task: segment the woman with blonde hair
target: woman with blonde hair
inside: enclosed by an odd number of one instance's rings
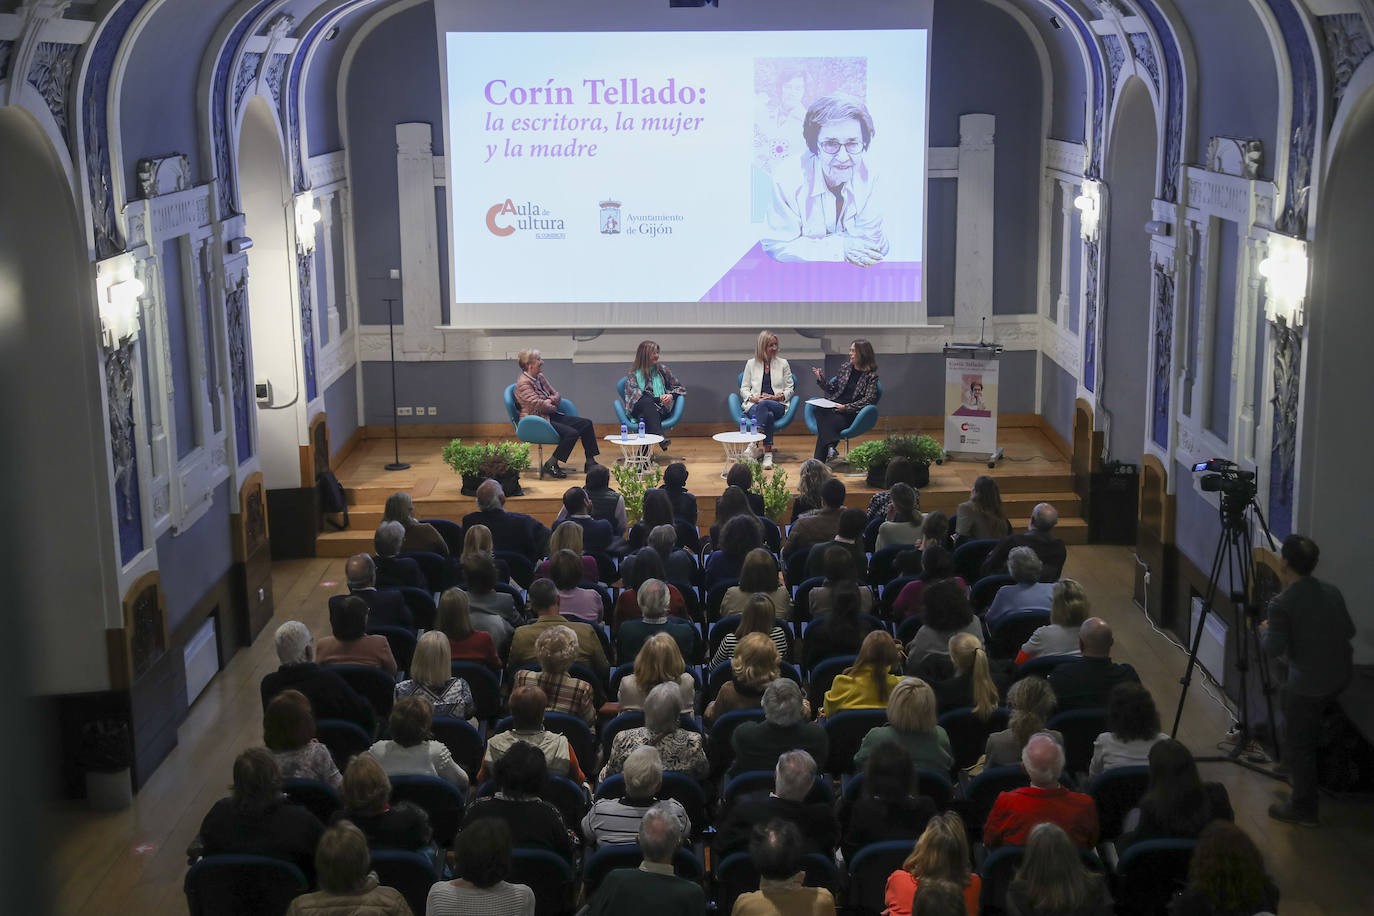
[[[992,671],[986,651],[978,638],[968,633],[958,633],[948,640],[949,655],[955,672],[952,677],[932,685],[937,701],[938,710],[942,713],[958,708],[972,707],[976,716],[985,721],[1000,704],[1002,689]]]
[[[888,916],[911,916],[913,899],[921,881],[948,880],[962,889],[967,916],[978,916],[981,880],[977,873],[971,873],[969,848],[963,823],[957,813],[948,810],[931,819],[901,868],[890,875],[886,883],[885,898]]]
[[[677,398],[685,395],[685,388],[664,364],[660,363],[660,346],[651,339],[639,343],[633,362],[627,373],[624,388],[623,407],[628,417],[643,420],[646,434],[662,435],[662,421],[672,412]],[[665,437],[659,447],[664,451],[668,450],[671,439]]]
[[[852,666],[836,676],[825,696],[821,715],[831,715],[844,709],[871,708],[884,708],[892,691],[903,678],[891,673],[900,660],[899,649],[892,636],[885,630],[875,630],[866,636]]]
[[[777,560],[767,548],[757,547],[746,553],[739,575],[739,584],[728,588],[721,603],[720,613],[722,617],[744,613],[745,609],[755,595],[764,594],[772,602],[775,617],[790,619],[791,605],[790,591],[780,580]]]
[[[1044,677],[1028,676],[1014,683],[1007,692],[1006,700],[1011,712],[1008,728],[990,735],[987,740],[985,766],[992,767],[1020,764],[1022,750],[1033,735],[1044,731],[1063,747],[1063,737],[1060,732],[1046,729],[1044,725],[1058,704],[1053,689]]]
[[[321,837],[315,854],[315,872],[320,890],[300,895],[292,900],[286,912],[290,916],[346,916],[363,913],[375,916],[409,916],[412,912],[404,896],[397,889],[381,885],[372,870],[367,839],[362,830],[346,819],[333,824]]]
[[[772,640],[782,658],[786,658],[790,650],[789,640],[784,629],[776,623],[776,609],[771,597],[763,593],[754,593],[745,606],[738,625],[734,631],[725,635],[712,657],[709,667],[713,667],[731,659],[734,655],[740,640],[751,633],[762,633]]]
[[[280,692],[269,702],[264,712],[263,723],[264,744],[278,763],[283,778],[302,778],[323,781],[337,788],[342,781],[342,777],[328,749],[316,740],[316,724],[310,700],[302,693],[292,688]]]
[[[489,528],[481,524],[476,524],[464,530],[464,538],[459,560],[460,567],[471,558],[480,558],[485,562],[490,562],[495,568],[498,581],[509,582],[509,570],[505,559],[496,559],[493,537]]]
[[[1044,655],[1080,655],[1079,632],[1083,623],[1090,615],[1090,604],[1082,585],[1074,579],[1063,578],[1055,584],[1052,600],[1050,624],[1037,628],[1023,645],[1015,659],[1018,665],[1031,658]]]
[[[682,712],[692,712],[695,707],[695,680],[686,670],[684,660],[676,641],[668,633],[660,632],[650,637],[640,649],[634,660],[634,672],[622,678],[618,688],[618,699],[621,711],[642,709],[645,696],[660,683],[672,683],[679,687],[682,697]]]
[[[721,686],[716,697],[705,711],[705,720],[709,723],[730,710],[748,708],[760,708],[764,691],[771,682],[780,676],[780,655],[776,646],[767,634],[755,632],[749,634],[738,642],[734,655],[730,661],[732,677]]]
[[[517,671],[513,687],[536,686],[542,689],[549,699],[548,711],[564,713],[580,717],[590,725],[595,725],[596,709],[593,687],[585,681],[571,676],[567,673],[579,653],[579,642],[576,634],[569,626],[557,625],[544,630],[535,641],[535,653],[542,670],[536,671],[524,669]]]
[[[821,460],[812,457],[803,462],[799,471],[798,493],[793,503],[789,524],[794,522],[805,513],[821,508],[823,504],[820,491],[823,484],[833,476],[831,469]]]
[[[408,800],[390,804],[391,782],[381,763],[369,753],[362,753],[353,757],[345,768],[341,793],[343,807],[334,816],[333,823],[347,818],[365,833],[369,847],[433,852],[431,825],[425,811]]]
[[[437,629],[421,635],[413,655],[408,679],[396,684],[395,699],[416,696],[429,703],[435,716],[466,718],[472,715],[475,703],[467,681],[451,674],[452,652],[448,637]]]
[[[887,709],[888,724],[874,727],[865,736],[853,759],[856,766],[861,767],[877,745],[889,742],[899,744],[909,753],[916,768],[949,773],[954,762],[950,740],[945,730],[937,724],[937,706],[934,692],[926,682],[917,677],[904,677],[892,690],[888,698]]]
[[[548,547],[548,556],[537,565],[535,572],[535,578],[550,577],[550,568],[552,560],[562,550],[569,550],[581,558],[582,572],[580,581],[595,582],[599,580],[599,568],[595,559],[585,553],[583,528],[575,523],[555,526],[550,537]]]
[[[795,386],[795,381],[787,361],[778,356],[779,342],[777,335],[768,330],[762,330],[756,340],[756,350],[754,356],[746,362],[741,378],[739,393],[744,414],[757,420],[759,430],[764,433],[762,468],[772,468],[774,426],[785,414]]]
[[[475,628],[472,622],[469,599],[465,591],[455,586],[444,591],[440,597],[436,616],[435,629],[448,638],[452,660],[470,660],[482,663],[495,671],[499,671],[502,665],[491,636],[488,632]]]
[[[446,541],[432,525],[418,521],[414,516],[414,506],[410,494],[403,491],[399,491],[390,495],[385,502],[382,522],[393,521],[400,523],[406,531],[401,546],[402,551],[423,551],[435,553],[447,557],[450,552]]]

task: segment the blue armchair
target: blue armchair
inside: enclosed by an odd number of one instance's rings
[[[662,428],[666,431],[670,430],[681,422],[685,409],[685,395],[676,397],[672,411],[662,420]],[[619,423],[629,425],[631,421],[623,406],[626,378],[622,377],[617,381],[616,388],[618,397],[613,403],[613,408]]]
[[[788,403],[785,413],[774,425],[774,433],[780,432],[795,420],[801,401],[800,396],[794,394]],[[737,425],[743,413],[743,405],[737,390],[728,396],[728,408],[733,420]],[[742,372],[737,377],[736,389],[742,384]]]
[[[848,453],[848,441],[869,431],[875,427],[879,416],[877,405],[873,404],[862,408],[854,418],[850,425],[841,431],[840,435],[844,443],[846,455]],[[804,413],[805,424],[813,435],[818,433],[815,416],[816,407],[807,403]],[[883,387],[880,380],[876,384],[878,398],[880,402],[883,393]]]
[[[523,442],[537,445],[539,457],[539,478],[544,479],[544,461],[542,449],[545,444],[556,446],[560,442],[560,437],[549,421],[543,417],[533,416],[520,417],[518,404],[515,398],[515,385],[511,384],[504,391],[504,403],[518,439]],[[559,408],[562,413],[571,416],[578,416],[574,402],[564,397]]]

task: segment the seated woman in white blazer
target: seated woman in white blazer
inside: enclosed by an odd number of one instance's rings
[[[744,414],[757,420],[758,428],[764,433],[762,466],[768,468],[773,466],[772,454],[774,426],[785,414],[795,386],[795,381],[787,361],[778,356],[779,338],[769,330],[762,330],[757,338],[755,356],[746,362],[741,380],[740,396]]]

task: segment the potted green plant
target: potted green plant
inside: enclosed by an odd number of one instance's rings
[[[511,442],[483,443],[464,445],[460,439],[453,439],[442,451],[442,461],[462,477],[462,494],[474,495],[482,481],[489,478],[497,480],[508,497],[522,495],[519,474],[530,467],[529,447],[527,443]]]
[[[866,482],[870,487],[884,487],[887,465],[895,457],[902,457],[911,462],[916,469],[915,487],[920,488],[929,485],[929,468],[931,464],[943,458],[944,450],[937,440],[930,436],[921,434],[894,434],[882,439],[862,443],[849,451],[848,458],[850,465],[867,472]]]
[[[886,440],[871,440],[848,449],[847,460],[850,466],[867,473],[867,483],[871,486],[881,486],[887,464],[892,455]]]
[[[631,526],[642,518],[643,497],[646,490],[660,485],[662,478],[662,471],[657,465],[653,465],[641,475],[636,467],[620,464],[611,464],[610,469],[625,504],[627,521]]]
[[[787,481],[787,473],[782,467],[774,465],[771,476],[767,474],[758,460],[746,459],[742,462],[749,467],[752,477],[751,491],[762,496],[765,504],[765,514],[776,523],[780,520],[789,503],[791,496]]]

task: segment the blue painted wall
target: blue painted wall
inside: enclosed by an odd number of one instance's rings
[[[1074,409],[1076,394],[1076,381],[1072,375],[1047,356],[1040,355],[1041,375],[1041,406],[1040,413],[1066,442],[1072,443],[1072,433]]]
[[[213,507],[187,531],[178,535],[166,532],[157,541],[158,556],[167,603],[168,631],[174,631],[192,608],[229,569],[232,564],[232,550],[229,499],[229,485],[227,481],[215,489]]]
[[[183,269],[179,241],[174,239],[163,243],[160,255],[165,299],[166,331],[170,344],[173,410],[177,429],[177,457],[184,458],[195,446],[193,401],[196,396],[192,391],[189,345],[195,341],[188,339],[184,299]]]
[[[941,178],[927,180],[927,224],[926,247],[926,290],[927,316],[931,317],[954,316],[956,235],[953,230],[957,215],[957,180]],[[941,231],[929,231],[932,226],[942,227]]]
[[[326,389],[323,397],[330,440],[331,457],[340,450],[357,428],[357,366],[355,365]]]
[[[1231,404],[1231,357],[1235,315],[1236,271],[1239,243],[1237,224],[1222,220],[1217,222],[1218,236],[1216,267],[1216,298],[1212,316],[1213,333],[1211,350],[1208,359],[1211,388],[1211,411],[1207,428],[1223,440],[1227,441]]]

